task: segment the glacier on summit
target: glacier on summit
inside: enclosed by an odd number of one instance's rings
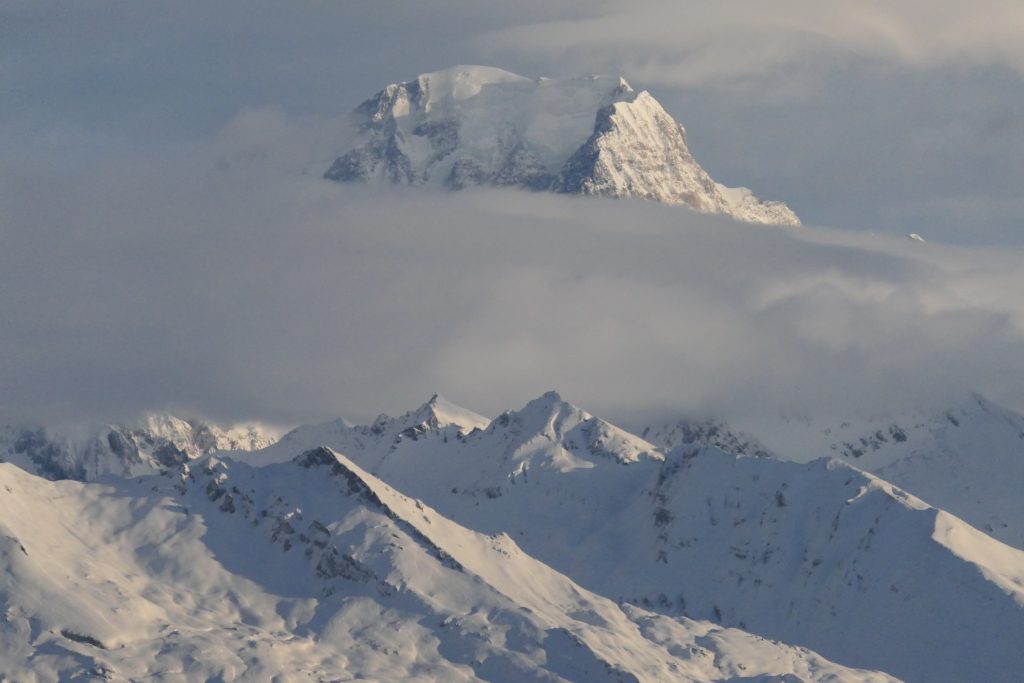
[[[782,202],[760,200],[747,188],[731,188],[714,181],[689,153],[685,131],[646,90],[638,93],[620,77],[591,76],[559,80],[546,78],[530,79],[491,67],[458,66],[390,85],[354,109],[353,116],[360,135],[355,146],[339,155],[324,176],[340,182],[385,182],[459,189],[472,186],[498,186],[617,198],[638,198],[687,207],[705,213],[723,214],[750,223],[800,225],[797,215]]]

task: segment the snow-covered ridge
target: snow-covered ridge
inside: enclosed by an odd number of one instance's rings
[[[105,476],[133,476],[163,471],[206,453],[221,451],[250,451],[265,448],[276,441],[278,434],[275,429],[256,423],[223,427],[198,419],[187,420],[165,413],[150,413],[135,421],[119,424],[81,424],[52,426],[11,422],[0,426],[0,461],[10,461],[26,469],[51,479],[95,480]]]
[[[720,422],[705,430],[684,421],[649,426],[643,432],[650,441],[662,447],[671,447],[683,442],[712,445],[734,453],[770,453],[777,458],[805,462],[828,455],[879,476],[952,513],[1003,542],[1024,550],[1024,499],[1018,489],[1024,478],[1024,417],[973,394],[941,410],[925,409],[828,419],[796,418],[759,419],[730,424]]]
[[[698,680],[890,680],[879,674],[841,669],[811,654],[752,637],[750,633],[811,649],[843,665],[881,670],[911,681],[1015,681],[1021,664],[1018,635],[1024,632],[1024,553],[1001,543],[910,491],[834,458],[790,463],[763,453],[763,443],[720,422],[678,423],[644,436],[677,444],[666,450],[575,406],[552,391],[490,420],[435,396],[415,410],[357,427],[342,420],[297,429],[264,450],[202,455],[162,468],[165,474],[129,479],[106,477],[103,485],[45,481],[0,464],[5,517],[0,522],[0,595],[12,596],[0,639],[0,673],[21,681],[25,667],[67,673],[77,666],[103,670],[110,680],[145,678],[178,666],[203,644],[195,675],[230,680],[256,665],[271,679],[276,672],[321,671],[340,679],[357,676],[386,680],[476,680],[631,681]],[[1018,418],[977,397],[943,414],[941,423],[905,424],[883,437],[902,444],[947,428],[1020,440]],[[748,452],[743,457],[701,444],[709,439]],[[874,455],[843,456],[854,465],[882,453]]]
[[[298,451],[323,445],[350,456],[364,468],[385,478],[403,471],[439,485],[448,482],[449,488],[461,486],[466,493],[473,489],[475,479],[499,480],[507,476],[514,482],[516,477],[548,471],[565,471],[662,460],[664,453],[648,442],[582,410],[567,402],[556,392],[549,391],[517,411],[507,411],[490,420],[435,396],[421,407],[394,418],[382,415],[368,425],[353,425],[342,419],[327,423],[300,427],[287,434],[271,447],[246,455],[244,459],[255,464],[264,464],[288,460]],[[442,460],[434,456],[439,450],[450,455]]]
[[[255,464],[265,464],[288,460],[297,452],[326,445],[342,453],[359,452],[363,457],[364,467],[368,460],[380,461],[399,448],[422,441],[439,440],[443,443],[462,440],[468,434],[487,427],[491,420],[459,406],[435,393],[429,400],[419,407],[396,417],[381,414],[371,424],[355,425],[342,418],[330,422],[300,426],[283,435],[278,442],[247,456],[246,461]]]
[[[352,112],[362,135],[354,147],[339,156],[324,176],[335,181],[387,182],[457,189],[476,185],[511,186],[573,194],[645,199],[686,206],[705,213],[720,213],[748,222],[799,225],[799,219],[784,203],[761,201],[745,188],[729,188],[712,180],[689,153],[684,130],[646,90],[638,93],[621,77],[593,76],[561,80],[530,79],[491,67],[457,66],[386,87]]]
[[[7,680],[302,680],[459,681],[581,683],[720,681],[755,675],[758,680],[884,683],[895,680],[885,674],[840,667],[811,652],[706,622],[665,617],[633,606],[621,606],[588,591],[523,552],[508,536],[484,536],[454,524],[418,501],[408,499],[328,449],[314,449],[288,462],[259,469],[209,455],[182,466],[177,476],[153,476],[103,485],[48,481],[0,464],[0,492],[6,513],[0,527],[0,589],[5,611],[0,627],[0,678]]]
[[[1008,640],[997,638],[971,638],[972,660],[957,656],[967,633],[1022,632],[1024,616],[1020,585],[1024,582],[1024,553],[1009,548],[899,487],[833,459],[801,464],[769,458],[758,441],[730,433],[724,424],[710,422],[666,432],[681,445],[667,452],[564,401],[551,391],[519,409],[501,414],[485,428],[454,436],[435,430],[414,439],[391,440],[385,453],[369,442],[347,441],[346,457],[405,494],[422,500],[450,519],[486,534],[508,534],[526,552],[598,594],[667,615],[708,619],[815,649],[844,664],[882,669],[911,680],[1004,680],[1020,659]],[[738,457],[699,443],[710,438],[746,449],[753,457]],[[284,441],[270,450],[285,459]]]
[[[728,453],[761,457],[769,457],[773,455],[756,437],[733,428],[725,422],[710,419],[694,420],[680,419],[674,421],[646,426],[641,433],[644,438],[661,447],[668,450],[681,446],[711,446]]]

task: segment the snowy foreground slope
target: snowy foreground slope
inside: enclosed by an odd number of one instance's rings
[[[180,467],[179,472],[102,483],[52,482],[0,463],[0,492],[4,513],[0,526],[0,679],[19,681],[89,680],[256,681],[340,680],[541,682],[708,681],[892,681],[888,675],[843,668],[804,649],[782,645],[734,628],[664,615],[599,597],[526,554],[509,535],[486,536],[465,529],[417,501],[404,497],[331,450],[317,447],[283,463],[258,468],[208,455]]]
[[[529,79],[496,68],[477,66],[460,66],[422,75],[410,82],[390,84],[352,112],[360,135],[354,146],[336,159],[324,177],[341,182],[386,182],[457,189],[479,185],[516,187],[572,194],[645,199],[686,206],[705,213],[722,213],[747,222],[798,225],[801,221],[784,203],[762,201],[745,188],[730,188],[713,181],[688,151],[685,131],[646,90],[637,94],[622,78],[595,76],[563,80]]]
[[[451,520],[487,534],[507,533],[524,551],[592,591],[618,602],[625,601],[662,614],[707,619],[813,649],[842,664],[883,670],[910,681],[1018,681],[1024,666],[1024,555],[884,481],[833,459],[802,464],[761,457],[737,457],[715,448],[686,446],[664,451],[569,404],[551,392],[518,411],[502,414],[486,427],[452,421],[450,408],[438,399],[405,416],[361,428],[339,423],[297,429],[269,449],[251,454],[257,463],[283,460],[312,443],[327,440],[360,465],[406,494],[423,500]]]
[[[744,422],[731,425],[680,421],[652,426],[643,431],[651,441],[665,448],[683,443],[715,445],[729,452],[771,454],[784,459],[805,462],[824,456],[834,457],[885,479],[950,512],[1005,543],[1024,550],[1024,495],[1020,495],[1024,476],[1024,418],[975,394],[944,410],[831,420],[787,418]]]

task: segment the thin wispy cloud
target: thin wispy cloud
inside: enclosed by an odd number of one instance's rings
[[[736,0],[712,3],[684,3],[661,0],[629,2],[610,0],[585,6],[567,2],[578,10],[577,16],[528,23],[496,30],[481,38],[481,42],[509,50],[531,52],[571,61],[573,65],[603,63],[624,67],[646,82],[697,85],[735,81],[767,75],[810,57],[827,58],[836,55],[895,61],[930,68],[950,63],[965,65],[1004,65],[1024,73],[1024,48],[1019,37],[1024,26],[1024,9],[1018,3],[994,0],[969,5],[953,2],[815,2],[804,0],[764,3]]]

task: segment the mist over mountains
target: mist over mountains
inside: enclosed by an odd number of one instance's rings
[[[771,409],[772,415],[869,410],[882,393],[888,403],[941,408],[973,391],[1018,409],[1023,336],[1021,302],[1008,294],[1024,285],[1016,252],[959,248],[817,229],[767,229],[648,202],[486,190],[452,193],[334,184],[318,178],[330,160],[301,176],[295,122],[266,114],[244,117],[226,131],[215,153],[182,152],[176,157],[101,166],[62,185],[60,201],[46,201],[42,185],[3,184],[5,248],[0,255],[0,303],[10,324],[0,328],[3,413],[44,420],[119,419],[149,410],[207,416],[216,422],[256,420],[287,425],[342,413],[363,420],[379,410],[395,412],[437,390],[493,414],[552,385],[624,423],[651,410],[725,416]]]
[[[0,680],[651,682],[1020,681],[1024,664],[1024,302],[1024,259],[1018,246],[1023,12],[1000,3],[964,8],[791,3],[766,10],[731,2],[692,8],[665,2],[429,3],[185,3],[173,6],[10,1],[0,13],[0,494]]]

